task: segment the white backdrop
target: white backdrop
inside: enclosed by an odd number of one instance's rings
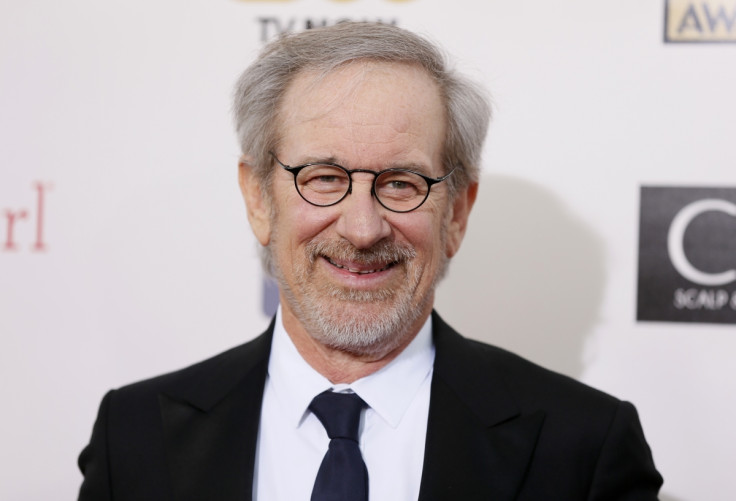
[[[288,26],[302,30],[307,20],[384,19],[427,34],[442,44],[465,71],[492,90],[496,115],[486,149],[482,189],[467,239],[438,295],[438,311],[466,335],[501,345],[635,403],[665,482],[662,498],[671,501],[736,499],[733,477],[736,411],[735,325],[636,322],[637,235],[640,185],[735,186],[736,44],[663,44],[664,0],[521,0],[352,0],[239,1],[235,0],[25,0],[0,0],[0,397],[3,407],[0,441],[0,500],[74,499],[81,479],[74,462],[88,440],[99,400],[107,389],[183,366],[256,336],[265,326],[260,268],[236,184],[237,147],[229,116],[231,85],[267,37]]]

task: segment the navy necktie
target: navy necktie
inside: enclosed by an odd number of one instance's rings
[[[311,501],[368,501],[368,473],[358,445],[359,428],[361,411],[365,403],[357,394],[337,393],[328,390],[316,396],[312,401],[309,408],[323,424],[330,439],[329,447],[320,466],[312,492]]]

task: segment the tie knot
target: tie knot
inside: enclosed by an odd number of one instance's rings
[[[355,393],[336,393],[329,390],[316,396],[310,404],[309,409],[316,415],[323,425],[330,439],[339,438],[346,438],[358,442],[360,419],[360,414],[365,402]]]

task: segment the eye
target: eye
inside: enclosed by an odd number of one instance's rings
[[[424,197],[427,191],[427,185],[425,181],[422,177],[415,173],[407,171],[387,171],[380,175],[376,182],[376,192],[379,197],[385,200],[411,200]]]
[[[316,184],[333,184],[340,181],[339,176],[333,175],[322,175],[311,179],[310,182]]]
[[[389,183],[389,187],[392,189],[399,190],[404,190],[410,188],[410,186],[406,181],[394,180]]]
[[[350,182],[347,173],[343,170],[335,166],[318,164],[308,166],[301,170],[297,177],[297,182],[298,188],[303,197],[310,201],[319,205],[332,203],[338,200],[346,193],[349,188]]]

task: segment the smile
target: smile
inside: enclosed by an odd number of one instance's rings
[[[358,269],[343,265],[337,263],[327,256],[323,256],[329,263],[339,269],[343,269],[352,273],[360,274],[362,275],[375,273],[387,270],[396,264],[395,262],[391,262],[380,268],[370,269]]]

